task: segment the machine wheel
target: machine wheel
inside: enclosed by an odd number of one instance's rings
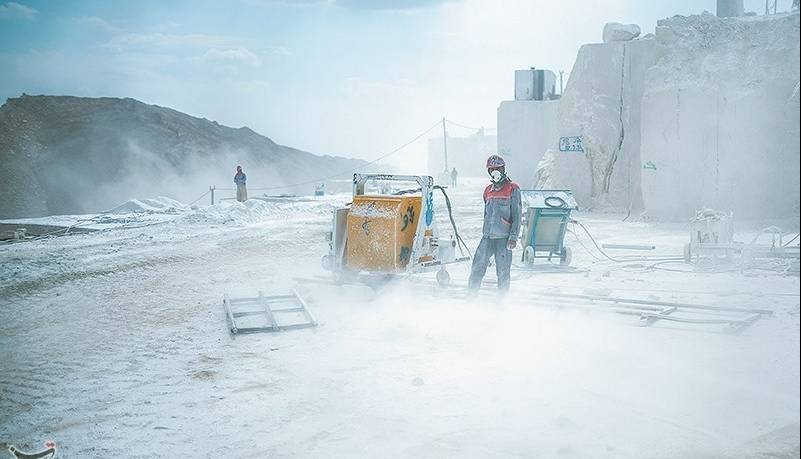
[[[445,288],[449,286],[451,278],[449,273],[444,269],[442,269],[437,272],[436,277],[437,282],[440,287]]]
[[[534,248],[530,246],[528,246],[524,249],[523,254],[523,260],[526,265],[529,266],[533,265],[535,257]]]
[[[560,259],[560,265],[565,266],[569,266],[572,260],[572,250],[568,247],[563,247],[562,254],[561,252]]]
[[[692,252],[691,245],[688,243],[684,245],[684,260],[687,264],[692,262]]]
[[[328,271],[332,271],[333,269],[333,257],[330,255],[326,255],[321,258],[321,264],[323,269]]]
[[[341,269],[334,269],[332,272],[334,285],[335,284],[337,285],[341,285],[345,284],[345,283],[348,278],[348,274],[345,270]]]

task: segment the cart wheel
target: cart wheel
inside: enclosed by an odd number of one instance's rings
[[[560,265],[565,266],[569,266],[572,260],[572,250],[568,247],[563,247],[562,254],[561,252],[560,259]]]
[[[691,245],[688,243],[684,245],[684,260],[687,264],[692,262],[692,252]]]
[[[338,285],[342,285],[345,283],[346,279],[346,275],[345,271],[341,269],[337,269],[332,271],[333,279],[334,284]]]
[[[323,269],[329,271],[333,270],[333,257],[330,255],[326,255],[321,258],[321,264]]]
[[[448,287],[450,283],[451,278],[449,274],[445,269],[442,269],[437,272],[436,277],[439,286],[443,288]]]
[[[534,250],[532,246],[528,246],[524,249],[523,256],[523,260],[525,264],[529,266],[533,264],[535,259],[534,255]]]

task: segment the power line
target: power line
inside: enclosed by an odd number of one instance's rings
[[[210,193],[211,190],[208,190],[196,199],[194,200],[189,204],[187,205],[191,206]]]
[[[407,147],[441,125],[441,120],[438,120],[436,123],[407,142],[395,148],[387,153],[376,158],[370,161],[351,169],[312,180],[305,181],[292,184],[278,186],[258,188],[250,188],[254,191],[261,191],[287,188],[318,183],[323,181],[342,176],[376,163],[398,152]]]
[[[483,127],[479,128],[466,125],[449,120],[446,119],[446,122],[451,125],[471,130],[479,131],[482,130],[493,130],[496,128],[485,128]]]

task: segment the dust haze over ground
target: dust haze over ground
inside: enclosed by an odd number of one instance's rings
[[[697,268],[639,260],[626,251],[624,264],[602,260],[585,235],[567,235],[575,255],[572,269],[556,270],[545,260],[534,272],[515,267],[511,295],[502,303],[494,293],[492,268],[480,296],[465,298],[466,265],[451,268],[454,288],[440,291],[429,274],[402,281],[376,293],[366,287],[325,285],[302,280],[327,275],[320,267],[333,206],[350,201],[350,194],[286,203],[233,203],[182,210],[164,223],[8,245],[0,253],[0,442],[34,450],[45,439],[54,439],[64,457],[560,457],[710,457],[799,457],[799,278],[764,266]],[[548,296],[544,293],[580,294],[774,310],[737,335],[720,326],[659,322],[647,328],[605,303]],[[287,292],[292,286],[301,290],[321,325],[314,329],[230,337],[221,303],[222,295],[245,296]],[[676,256],[687,238],[684,224],[620,222],[622,215],[577,214],[600,242],[652,243],[658,247],[649,257]],[[450,192],[460,229],[472,249],[478,243],[482,210],[480,181],[468,181]],[[754,232],[744,226],[736,238],[749,241]],[[446,218],[441,202],[437,203],[438,220]]]
[[[801,314],[798,248],[799,12],[719,19],[708,13],[659,21],[653,35],[619,34],[626,41],[609,41],[606,32],[641,29],[633,25],[600,26],[606,21],[655,17],[664,6],[629,1],[595,6],[564,3],[548,10],[532,2],[415,1],[398,10],[396,2],[252,1],[230,4],[177,2],[49,3],[1,3],[0,91],[14,94],[0,109],[0,450],[36,451],[52,439],[63,457],[445,458],[801,458]],[[352,201],[351,175],[389,158],[405,173],[422,174],[421,149],[428,135],[444,156],[450,130],[482,131],[521,68],[568,69],[577,46],[582,45],[559,100],[504,100],[509,118],[497,111],[498,152],[522,187],[570,188],[579,203],[565,237],[574,254],[570,267],[547,259],[525,267],[519,246],[514,252],[511,294],[499,298],[492,267],[480,292],[466,292],[469,263],[448,266],[452,284],[440,288],[432,271],[375,285],[337,285],[322,267],[333,211]],[[232,336],[222,299],[287,293],[298,290],[319,322],[315,328]],[[481,239],[485,178],[473,180],[460,164],[460,186],[448,189],[461,234],[473,250]],[[277,143],[247,127],[234,128],[128,97],[132,96],[259,130],[295,145],[347,148],[372,162],[313,154]],[[239,163],[248,175],[249,201],[233,201],[232,174]],[[684,244],[706,236],[727,246],[714,257]],[[450,236],[446,205],[434,195],[440,242]],[[732,211],[736,217],[733,243],[712,228]],[[669,2],[669,14],[709,7],[715,2]],[[708,230],[692,232],[688,220],[698,209]],[[126,97],[28,96],[26,92]],[[325,177],[329,187],[322,197],[311,193]],[[460,156],[459,141],[451,140],[450,158]],[[368,251],[389,252],[376,238]],[[211,206],[208,186],[218,186]]]
[[[233,177],[236,165],[242,165],[249,178],[250,195],[291,193],[312,194],[317,178],[340,174],[340,178],[348,179],[354,168],[363,165],[365,161],[329,156],[320,156],[278,144],[246,127],[235,129],[166,108],[145,104],[132,99],[41,96],[21,96],[7,101],[0,109],[0,175],[0,193],[10,197],[0,202],[0,217],[9,218],[97,212],[110,209],[131,198],[164,196],[190,203],[214,186],[218,188],[217,197],[233,197]]]

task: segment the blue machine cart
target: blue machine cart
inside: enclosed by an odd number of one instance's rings
[[[566,266],[570,264],[572,257],[571,248],[564,246],[564,237],[570,218],[571,212],[578,208],[577,204],[570,190],[521,190],[524,208],[523,235],[523,252],[522,261],[527,265],[533,264],[535,259],[542,258],[550,260],[555,257],[559,258],[561,265]]]

